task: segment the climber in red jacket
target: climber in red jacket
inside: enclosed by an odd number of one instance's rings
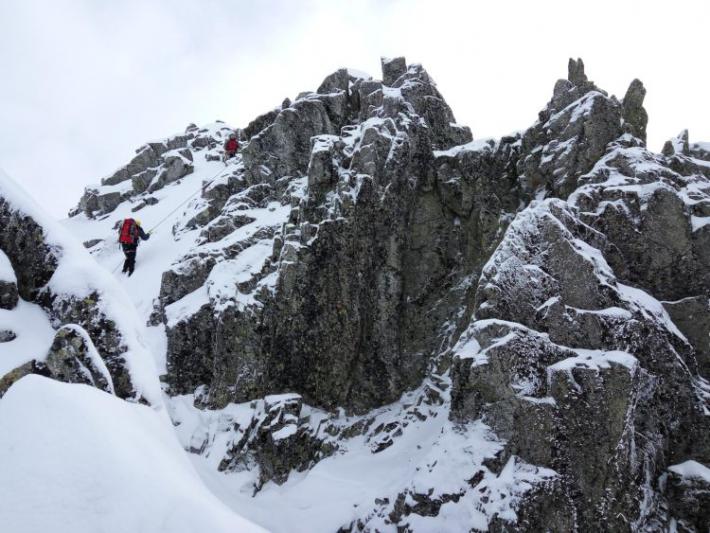
[[[119,240],[125,256],[125,259],[122,272],[127,273],[129,277],[134,273],[137,249],[140,240],[148,240],[150,236],[150,231],[147,235],[142,228],[140,220],[131,218],[127,218],[121,223],[119,234]]]
[[[225,154],[224,155],[224,160],[226,161],[231,158],[236,156],[237,150],[238,152],[239,145],[236,134],[232,132],[227,140],[224,145]]]

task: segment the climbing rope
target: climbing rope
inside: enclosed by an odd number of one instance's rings
[[[205,191],[214,181],[224,173],[226,169],[220,169],[217,173],[207,180],[207,182],[178,205],[150,229],[146,233],[150,234],[172,216],[177,211],[191,200],[198,194]],[[112,274],[116,273],[123,263],[121,262],[112,270]]]
[[[171,211],[162,219],[151,228],[148,232],[150,234],[158,227],[166,221],[172,215],[193,198],[199,193],[204,191],[223,173],[225,169],[220,169],[217,173],[207,180],[207,183],[203,185],[196,191],[182,202],[175,208]]]

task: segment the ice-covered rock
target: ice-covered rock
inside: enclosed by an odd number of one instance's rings
[[[696,461],[689,460],[682,463],[670,466],[665,481],[670,509],[674,518],[672,524],[679,531],[703,531],[710,522],[710,468]]]
[[[100,239],[90,252],[111,270],[119,260],[113,227],[136,210],[154,234],[140,251],[137,273],[124,282],[148,328],[145,332],[161,367],[175,429],[203,475],[235,508],[275,531],[293,531],[293,523],[307,524],[307,531],[469,531],[588,531],[593,523],[618,531],[701,530],[706,489],[702,479],[684,474],[710,465],[709,427],[710,147],[681,135],[660,155],[646,148],[645,87],[634,79],[621,101],[590,82],[581,60],[572,60],[535,125],[503,138],[473,140],[469,129],[459,125],[425,68],[399,59],[382,61],[382,82],[346,68],[330,74],[320,86],[259,116],[239,133],[243,149],[227,166],[218,162],[222,137],[230,129],[220,123],[147,146],[101,193],[121,199],[110,217],[82,211],[65,223],[84,241]],[[18,275],[18,289],[39,278],[27,293],[41,293],[42,265],[27,258],[40,277]],[[161,181],[167,158],[193,172]],[[93,372],[72,355],[74,381]]]
[[[17,282],[15,274],[11,264],[7,256],[0,249],[0,308],[11,310],[17,305],[18,299],[18,295]]]
[[[83,328],[75,325],[64,326],[58,330],[48,354],[44,362],[49,376],[66,383],[81,383],[93,386],[110,393],[114,393],[113,381],[110,373],[88,334]]]
[[[3,355],[0,365],[0,379],[7,374],[12,374],[5,382],[7,386],[26,373],[36,371],[71,381],[76,381],[77,363],[91,374],[85,378],[105,390],[110,390],[121,397],[162,404],[155,368],[141,338],[141,328],[133,306],[115,280],[93,260],[83,246],[59,224],[50,218],[6,174],[0,174],[0,224],[4,228],[0,235],[0,250],[10,261],[4,261],[4,271],[11,263],[21,304],[10,310],[2,310],[2,328],[15,333],[15,338],[2,344]],[[70,354],[61,345],[69,330],[77,332],[83,345],[72,347],[82,353]],[[54,330],[68,325],[70,329],[60,331],[53,347]],[[48,372],[46,364],[49,352],[55,363]],[[65,372],[60,365],[75,366],[71,371]],[[93,362],[88,366],[80,360],[88,358]]]
[[[80,213],[85,213],[89,218],[98,217],[113,212],[121,203],[128,201],[138,204],[149,205],[150,194],[181,178],[194,172],[193,152],[207,151],[218,161],[222,156],[218,154],[224,141],[232,131],[222,123],[215,123],[205,128],[189,127],[185,134],[178,134],[162,141],[149,143],[136,150],[136,156],[126,165],[117,170],[114,174],[101,180],[101,184],[87,187],[77,207],[70,212],[70,216],[75,216]]]

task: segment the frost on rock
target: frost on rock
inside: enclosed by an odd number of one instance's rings
[[[3,262],[12,264],[20,305],[15,309],[3,311],[3,320],[9,323],[1,329],[13,333],[13,339],[2,344],[3,358],[0,376],[0,393],[4,393],[10,385],[27,373],[41,373],[74,382],[81,373],[90,383],[123,397],[162,404],[155,369],[140,336],[141,326],[138,322],[135,310],[125,294],[107,272],[97,265],[78,241],[44,213],[8,176],[0,173],[0,221],[4,230],[0,235],[0,248],[9,261]],[[77,356],[62,356],[65,365],[84,364],[83,369],[75,368],[66,374],[58,368],[48,369],[46,360],[53,352],[52,331],[63,326],[74,328],[78,344],[68,341],[68,345],[82,353]],[[55,344],[64,333],[59,330]],[[78,360],[92,361],[88,366]]]
[[[141,208],[150,203],[151,195],[165,186],[194,172],[193,152],[209,152],[213,160],[221,160],[221,155],[217,152],[232,131],[222,123],[215,123],[203,128],[188,127],[185,133],[176,135],[162,141],[148,143],[137,149],[135,157],[126,165],[117,170],[114,174],[102,179],[100,185],[88,186],[77,207],[70,212],[70,217],[82,213],[91,218],[98,217],[113,212],[122,203],[128,201]]]
[[[7,256],[0,249],[0,309],[11,310],[18,304],[18,297],[17,280],[11,264]]]
[[[221,122],[142,147],[130,163],[85,196],[78,212],[65,223],[110,271],[121,258],[114,244],[116,222],[137,212],[154,234],[139,251],[137,273],[123,282],[146,327],[143,332],[161,370],[170,414],[179,438],[206,483],[237,511],[273,531],[586,531],[595,523],[614,531],[705,530],[708,490],[704,473],[710,462],[710,144],[690,142],[685,131],[659,154],[646,148],[645,87],[634,79],[620,101],[589,81],[581,60],[573,60],[531,128],[497,139],[473,140],[470,130],[460,124],[423,66],[382,58],[382,81],[347,68],[335,71],[314,91],[304,92],[257,117],[240,132],[241,152],[225,166],[220,160],[223,138],[231,129]],[[65,308],[83,328],[106,364],[109,380],[74,328],[70,381],[121,387],[100,343],[73,300]],[[32,275],[16,270],[20,301],[9,313],[43,314],[52,248],[23,259]],[[48,286],[86,295],[85,276],[70,276],[59,271]],[[42,342],[51,346],[59,324],[47,321]],[[0,308],[0,331],[10,321]]]
[[[425,318],[427,305],[440,305],[439,315],[460,304],[464,289],[450,301],[438,289],[421,287],[423,280],[458,279],[460,283],[468,266],[479,263],[478,243],[465,239],[469,228],[489,246],[518,202],[493,180],[484,178],[490,191],[474,200],[467,171],[481,159],[496,172],[505,172],[510,146],[474,155],[446,152],[453,146],[470,141],[470,133],[455,124],[453,115],[423,67],[405,65],[396,80],[381,82],[340,70],[327,78],[316,93],[304,94],[282,109],[244,144],[240,159],[220,193],[205,190],[201,212],[183,227],[202,228],[200,241],[163,276],[158,313],[165,317],[168,336],[168,381],[174,394],[189,394],[202,384],[208,388],[199,399],[214,407],[267,394],[271,390],[299,390],[310,403],[323,407],[344,406],[359,411],[396,400],[405,389],[417,386],[425,374],[426,361],[442,338],[437,320]],[[421,251],[428,256],[417,271],[408,267]],[[399,323],[393,317],[400,306],[405,319]],[[498,203],[483,211],[486,198]],[[440,167],[441,179],[429,175]]]
[[[582,185],[567,202],[557,199],[534,202],[517,215],[500,244],[484,268],[478,287],[472,323],[454,348],[452,408],[456,420],[484,420],[506,442],[506,452],[563,474],[561,488],[570,500],[595,501],[594,507],[574,503],[577,523],[600,522],[625,527],[627,518],[634,515],[637,528],[669,521],[663,502],[663,465],[688,456],[707,460],[709,449],[703,436],[708,430],[706,387],[698,373],[699,352],[674,323],[662,304],[647,292],[618,281],[618,274],[649,290],[658,288],[647,277],[634,278],[630,265],[650,254],[648,249],[628,249],[629,243],[616,242],[614,232],[598,223],[606,211],[597,208],[621,182],[607,174],[611,187]],[[631,214],[635,211],[644,219],[639,199],[628,203],[622,195],[613,212],[645,238]],[[632,493],[640,494],[635,503],[625,499]],[[591,182],[593,173],[582,180]],[[689,227],[689,213],[683,215]]]

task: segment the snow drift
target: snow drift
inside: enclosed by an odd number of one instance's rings
[[[55,533],[133,533],[258,532],[265,531],[230,511],[205,488],[178,443],[167,416],[148,407],[127,402],[85,385],[69,385],[38,376],[26,376],[14,385],[0,401],[0,518],[3,531],[15,533],[37,533],[51,531]]]

